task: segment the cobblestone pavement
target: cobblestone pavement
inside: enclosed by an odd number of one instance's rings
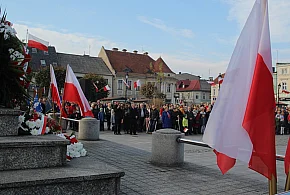
[[[85,147],[88,151],[88,157],[102,161],[124,171],[125,175],[121,180],[121,195],[135,195],[139,194],[146,195],[167,195],[192,194],[196,195],[217,194],[243,194],[247,195],[260,194],[268,194],[268,181],[261,175],[247,168],[245,164],[238,162],[235,167],[223,176],[216,165],[216,159],[211,149],[194,146],[185,144],[185,162],[183,166],[179,167],[161,167],[150,164],[151,146],[151,134],[140,133],[136,136],[126,134],[120,135],[115,135],[110,131],[105,131],[100,134],[101,141],[82,141]],[[278,176],[278,191],[282,192],[284,187],[285,179],[284,166],[283,162],[277,162]],[[284,155],[287,142],[288,136],[276,136],[277,153]],[[201,141],[202,136],[187,136],[187,138],[194,140]]]

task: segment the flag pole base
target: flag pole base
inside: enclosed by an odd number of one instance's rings
[[[289,172],[286,179],[285,190],[285,191],[289,191],[290,189],[290,172]]]
[[[269,195],[273,195],[277,194],[277,182],[275,177],[273,176],[275,175],[272,175],[272,179],[270,180],[268,180],[269,190]]]

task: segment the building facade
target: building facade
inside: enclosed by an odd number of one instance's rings
[[[150,57],[147,52],[139,54],[138,51],[128,52],[125,48],[120,52],[118,48],[114,48],[111,50],[105,49],[103,46],[100,51],[98,56],[103,59],[103,60],[113,75],[113,82],[111,90],[113,97],[123,97],[134,100],[138,99],[145,98],[140,91],[140,87],[134,88],[133,84],[138,80],[140,81],[141,85],[143,85],[150,82],[150,83],[154,84],[160,88],[161,92],[166,95],[165,101],[169,103],[174,101],[174,94],[176,90],[176,85],[175,87],[176,80],[175,75],[160,56],[156,61]],[[124,83],[126,82],[126,75],[129,88],[126,87]],[[157,78],[162,78],[161,80]]]
[[[277,85],[274,86],[276,94],[276,101],[278,101],[278,96],[279,98],[279,102],[284,102],[282,103],[290,104],[290,67],[290,63],[276,63],[276,76],[274,72],[274,74],[273,78],[276,77],[274,80],[276,79],[277,80],[273,82]]]
[[[210,93],[211,91],[209,83],[205,80],[199,79],[199,76],[198,79],[194,80],[188,80],[190,79],[183,80],[179,80],[176,85],[177,85],[177,89],[176,91],[178,95],[176,96],[179,97],[175,99],[175,103],[187,105],[197,104],[206,103],[210,103],[211,98]]]

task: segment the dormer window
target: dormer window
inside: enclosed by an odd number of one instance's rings
[[[37,53],[37,49],[36,48],[32,48],[32,53]]]

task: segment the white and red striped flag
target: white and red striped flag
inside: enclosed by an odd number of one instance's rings
[[[110,91],[110,89],[109,85],[107,85],[104,87],[104,91]]]
[[[51,98],[52,102],[56,103],[58,106],[60,110],[62,107],[59,93],[57,84],[55,76],[54,70],[52,65],[50,65],[50,74],[51,78],[50,87]]]
[[[48,48],[49,42],[43,40],[30,34],[28,34],[28,47],[35,48],[45,51],[48,51]]]
[[[76,103],[80,108],[81,113],[83,117],[94,117],[94,116],[91,111],[90,106],[85,96],[77,79],[70,66],[68,65],[67,64],[66,76],[64,88],[63,101],[66,101]]]
[[[141,83],[139,79],[138,80],[134,82],[134,86],[135,90],[139,85],[140,88],[141,84]]]
[[[92,80],[92,83],[95,88],[96,92],[100,91],[98,89],[98,88],[94,82]]]
[[[122,79],[124,84],[125,84],[127,88],[130,88],[129,84],[123,79]]]
[[[236,159],[248,163],[249,167],[271,180],[273,176],[276,177],[275,131],[274,117],[275,103],[273,85],[271,52],[268,11],[268,4],[267,0],[256,0],[256,1],[238,40],[225,75],[221,91],[214,106],[205,130],[203,141],[214,149],[217,155],[217,163],[222,172],[225,173],[235,165]]]
[[[218,77],[218,84],[222,84],[223,82],[223,78],[222,77]]]

